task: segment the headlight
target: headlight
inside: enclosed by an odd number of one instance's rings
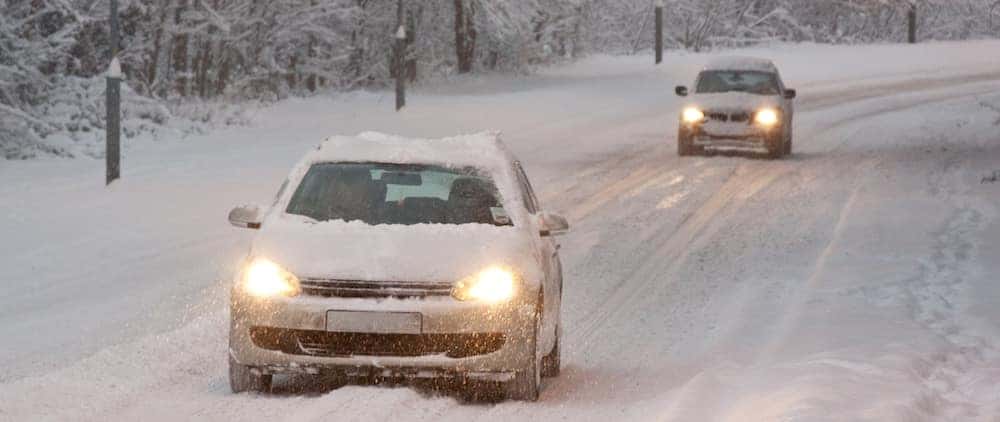
[[[755,122],[761,125],[768,126],[772,126],[778,123],[779,120],[777,111],[770,109],[762,109],[756,113],[755,118]]]
[[[471,277],[459,281],[453,289],[452,294],[456,299],[467,301],[475,300],[493,303],[503,302],[512,299],[517,287],[518,277],[510,270],[499,267],[491,267]]]
[[[270,260],[259,258],[253,261],[244,271],[243,288],[248,294],[260,298],[267,298],[281,296],[294,296],[300,293],[299,281],[295,276]]]
[[[687,123],[695,123],[703,121],[705,117],[704,112],[694,107],[690,107],[683,110],[682,117],[683,121]]]

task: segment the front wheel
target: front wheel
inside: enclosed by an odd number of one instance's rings
[[[788,156],[792,154],[792,150],[793,136],[791,126],[789,126],[786,133],[786,138],[785,142],[784,155]]]
[[[549,378],[557,377],[560,373],[561,369],[561,353],[560,349],[561,331],[561,327],[557,326],[556,331],[556,338],[554,346],[551,352],[542,358],[541,375],[542,377]]]
[[[784,133],[776,134],[768,137],[765,142],[765,146],[767,151],[767,158],[772,159],[777,159],[786,154],[787,142]]]
[[[260,393],[267,393],[271,391],[272,376],[264,374],[255,368],[239,364],[231,355],[229,358],[229,376],[230,386],[233,393],[253,392]]]
[[[682,127],[678,131],[677,141],[678,149],[678,156],[690,156],[704,153],[704,148],[700,147],[694,145],[692,137],[689,132]]]
[[[542,362],[542,358],[538,352],[537,340],[541,321],[541,312],[536,310],[535,321],[535,325],[530,339],[532,360],[528,367],[521,370],[516,371],[513,380],[507,382],[506,387],[506,394],[508,399],[523,401],[537,401],[539,397],[541,386]]]

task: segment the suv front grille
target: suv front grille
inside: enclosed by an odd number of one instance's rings
[[[712,111],[705,112],[706,117],[710,120],[722,122],[727,122],[742,123],[750,121],[750,114],[744,111],[734,112],[730,113],[726,112]]]
[[[393,282],[319,279],[305,279],[300,281],[303,294],[316,296],[331,297],[360,298],[419,298],[431,296],[447,296],[451,294],[453,284],[449,282]]]
[[[497,351],[505,344],[505,335],[501,333],[439,334],[383,334],[349,333],[286,329],[267,327],[252,327],[250,333],[253,343],[258,347],[290,354],[329,357],[370,356],[388,356],[411,357],[435,355],[443,355],[453,358],[460,358],[487,354]]]

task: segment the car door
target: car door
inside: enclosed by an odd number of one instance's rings
[[[545,277],[543,281],[544,295],[543,324],[546,334],[541,341],[542,345],[546,350],[554,345],[556,331],[560,315],[562,292],[561,264],[558,253],[559,246],[553,236],[542,236],[540,230],[535,230],[532,234],[537,245]],[[525,172],[519,162],[515,162],[514,167],[522,193],[525,207],[531,216],[536,222],[540,221],[541,215],[540,206]]]

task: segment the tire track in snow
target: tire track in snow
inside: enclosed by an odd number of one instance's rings
[[[839,211],[837,221],[829,236],[829,240],[816,260],[810,275],[803,285],[799,287],[794,295],[789,308],[782,315],[779,325],[770,341],[761,349],[754,360],[755,366],[766,362],[784,344],[798,324],[812,294],[820,284],[826,272],[828,260],[839,245],[842,236],[850,215],[858,198],[859,189],[863,186],[862,180],[875,165],[875,161],[869,160],[865,163],[855,167],[858,171],[850,172],[856,175],[851,192]]]
[[[573,330],[583,334],[577,347],[582,350],[588,348],[602,333],[602,329],[617,315],[630,309],[628,305],[647,294],[654,283],[663,282],[660,287],[669,285],[671,280],[664,280],[686,261],[689,253],[721,229],[724,218],[718,218],[723,211],[734,212],[757,192],[766,187],[790,169],[777,162],[773,162],[768,165],[753,167],[746,164],[741,165],[715,193],[676,227],[662,227],[651,239],[655,246],[648,248],[642,265],[632,270],[588,316],[568,326]]]

